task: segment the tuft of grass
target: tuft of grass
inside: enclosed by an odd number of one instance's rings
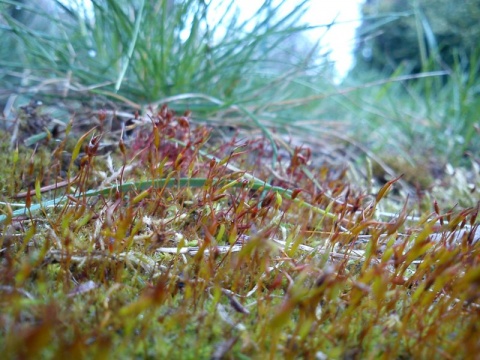
[[[298,75],[314,69],[314,62],[295,55],[295,37],[299,37],[309,27],[298,21],[306,9],[306,1],[301,2],[288,12],[284,12],[284,4],[268,0],[262,3],[253,17],[242,20],[233,1],[225,1],[212,4],[192,0],[179,2],[164,1],[156,3],[143,0],[122,4],[114,0],[94,0],[92,14],[85,9],[81,11],[76,7],[57,2],[56,12],[49,13],[15,1],[1,1],[12,6],[20,6],[23,12],[34,14],[43,21],[54,23],[51,33],[41,33],[16,20],[5,9],[1,14],[6,24],[2,29],[6,40],[15,43],[22,53],[21,62],[14,66],[7,58],[1,59],[5,75],[16,69],[28,69],[32,75],[38,75],[44,78],[65,78],[72,86],[67,86],[69,90],[89,89],[95,93],[144,105],[174,95],[195,92],[221,99],[227,106],[233,102],[240,104],[257,103],[260,92],[275,93],[272,85],[279,81],[288,81]],[[189,104],[190,109],[210,111],[212,104],[199,103]],[[24,80],[26,92],[35,81]],[[286,68],[289,73],[288,78],[283,74]]]

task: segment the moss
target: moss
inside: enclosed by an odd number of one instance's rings
[[[161,357],[190,359],[218,357],[247,358],[317,357],[320,353],[333,357],[398,358],[405,356],[437,357],[444,354],[463,356],[474,351],[476,345],[468,341],[475,335],[478,312],[470,303],[475,302],[480,242],[449,248],[444,241],[428,241],[431,235],[448,237],[467,224],[477,220],[474,208],[452,214],[449,229],[435,230],[438,225],[428,214],[416,221],[399,216],[388,222],[380,221],[371,207],[364,207],[363,194],[349,189],[344,172],[326,172],[319,182],[328,196],[317,195],[317,186],[296,162],[288,168],[300,193],[294,193],[290,182],[266,183],[271,171],[263,163],[271,158],[264,139],[248,142],[240,152],[232,154],[236,139],[222,150],[208,145],[207,138],[185,144],[171,136],[184,136],[177,122],[174,117],[167,122],[160,113],[140,147],[127,147],[124,154],[111,152],[116,161],[126,156],[130,170],[106,185],[97,173],[109,169],[104,158],[93,152],[78,170],[79,180],[68,189],[69,201],[30,212],[27,220],[17,218],[5,227],[2,259],[0,345],[18,357],[41,354],[47,357],[61,357],[67,354],[79,357]],[[56,159],[48,156],[48,145],[35,151],[31,168],[19,172],[46,178],[58,170],[51,170]],[[398,206],[398,200],[391,201],[388,186],[377,195],[377,206]],[[34,150],[19,148],[19,163],[27,166]],[[249,158],[248,146],[254,146],[258,156]],[[254,181],[244,173],[253,174],[261,180]]]

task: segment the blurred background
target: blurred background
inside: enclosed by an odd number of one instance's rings
[[[192,110],[196,121],[217,126],[223,125],[244,127],[273,126],[278,132],[311,146],[320,158],[346,162],[358,172],[358,182],[370,173],[379,180],[403,173],[405,181],[418,192],[447,186],[450,190],[444,197],[459,199],[463,205],[474,204],[478,198],[480,132],[479,65],[480,0],[466,0],[459,3],[452,0],[356,0],[336,2],[324,1],[267,0],[252,8],[247,1],[153,0],[120,1],[116,0],[66,1],[46,0],[28,1],[0,0],[0,99],[2,127],[8,131],[28,103],[34,107],[35,118],[25,139],[26,145],[32,145],[46,134],[42,129],[54,123],[67,123],[73,113],[84,126],[99,108],[130,113],[154,109],[166,102],[177,111]],[[42,115],[51,121],[42,124]]]

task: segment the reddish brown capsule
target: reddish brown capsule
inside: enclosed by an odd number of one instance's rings
[[[261,206],[262,208],[267,207],[271,205],[274,199],[274,194],[273,192],[269,192],[263,200],[262,199]]]
[[[28,190],[26,194],[25,205],[27,209],[29,209],[31,205],[31,192],[29,191]]]
[[[361,202],[361,198],[359,197],[357,198],[356,198],[355,202],[352,208],[351,212],[354,213],[360,208]]]
[[[123,156],[125,156],[126,152],[126,148],[124,143],[122,139],[120,137],[119,146],[120,150]]]
[[[183,117],[179,117],[178,120],[177,120],[180,127],[188,129],[190,127],[189,124],[189,120],[188,122],[187,118]]]
[[[212,198],[212,201],[217,201],[227,196],[226,194],[219,194],[221,195],[217,195]]]
[[[161,108],[158,113],[158,116],[163,119],[166,119],[168,113],[168,109],[166,104],[163,104]]]
[[[102,110],[99,111],[98,116],[100,122],[103,123],[105,121],[106,117],[106,111],[102,109]]]
[[[174,116],[174,112],[170,110],[167,109],[165,120],[166,118],[168,124],[169,123],[170,123]]]
[[[291,199],[293,200],[297,197],[299,193],[303,191],[302,189],[294,189],[292,192]]]
[[[316,195],[313,201],[314,204],[319,204],[322,200],[323,196],[324,198],[324,193],[322,190],[320,193]]]
[[[477,205],[476,209],[474,211],[471,215],[470,222],[470,226],[473,226],[475,224],[478,214],[480,206],[480,202],[478,202]]]
[[[100,143],[101,135],[97,135],[99,136],[92,136],[92,137],[88,145],[86,150],[86,154],[89,156],[94,156],[96,153],[98,149]]]
[[[177,169],[186,159],[182,153],[180,153],[177,157],[176,161],[175,162],[174,167]]]
[[[217,163],[215,159],[212,158],[209,163],[210,168],[213,168],[216,164]]]

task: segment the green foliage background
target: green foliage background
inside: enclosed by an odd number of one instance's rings
[[[429,63],[433,62],[437,68],[454,68],[459,61],[463,69],[467,69],[472,57],[478,57],[478,39],[480,35],[480,0],[468,0],[459,2],[448,0],[393,0],[389,1],[377,0],[367,0],[362,7],[363,20],[358,32],[362,39],[356,49],[356,56],[358,64],[363,64],[380,71],[393,71],[402,65],[410,72],[416,72],[430,68]]]

